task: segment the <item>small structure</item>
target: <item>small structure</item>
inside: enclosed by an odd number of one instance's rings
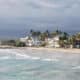
[[[26,43],[26,41],[27,41],[29,37],[27,36],[23,38],[20,38],[20,41]]]
[[[80,39],[76,39],[74,42],[74,48],[80,48]]]
[[[40,46],[42,42],[37,38],[39,37],[34,37],[30,36],[32,37],[28,36],[24,38],[20,38],[20,41],[25,43],[27,47],[28,46],[30,47],[33,46]]]
[[[60,47],[59,42],[59,36],[55,36],[57,37],[54,37],[54,46],[55,48],[59,48]]]
[[[37,46],[41,46],[42,42],[41,39],[40,41],[38,37],[31,37],[33,42],[33,45],[37,47]]]
[[[45,41],[47,43],[47,47],[52,47],[59,48],[60,47],[59,42],[59,36],[56,36],[52,38],[46,38]]]
[[[25,43],[27,47],[28,46],[30,47],[33,46],[33,39],[31,37],[27,36],[28,37],[20,38],[20,41]]]
[[[71,50],[73,47],[73,45],[70,45]]]

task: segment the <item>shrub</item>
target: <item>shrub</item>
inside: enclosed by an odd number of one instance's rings
[[[26,46],[24,42],[16,41],[16,47],[25,47]]]
[[[3,42],[2,40],[1,45],[4,45],[15,46],[16,42],[15,40],[6,40],[4,41]]]
[[[42,46],[43,47],[44,47],[48,44],[44,43],[40,45]]]

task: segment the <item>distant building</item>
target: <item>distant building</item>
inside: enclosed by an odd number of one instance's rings
[[[31,46],[29,47],[33,46],[33,39],[31,37],[27,36],[23,38],[20,38],[20,41],[25,43],[26,45],[27,46]]]
[[[47,47],[52,47],[59,48],[60,47],[59,42],[59,36],[56,36],[52,38],[46,38],[45,41],[47,43]]]
[[[40,41],[38,37],[32,37],[34,46],[41,46],[42,42],[41,39]]]
[[[20,38],[20,41],[25,43],[27,47],[28,46],[30,47],[33,46],[40,46],[42,42],[37,38],[39,37],[31,37],[33,36],[30,37],[28,36],[24,38]]]
[[[74,46],[73,44],[74,48],[80,48],[80,39],[76,39],[74,42]]]
[[[27,36],[28,37],[20,38],[21,43],[22,42],[26,42],[27,41],[29,37]]]
[[[39,39],[37,36],[34,37],[30,36],[26,36],[28,37],[20,38],[20,41],[25,43],[27,47],[28,45],[29,47],[33,46],[37,46],[35,47],[40,46],[45,42],[47,47],[52,47],[59,48],[60,47],[59,42],[59,36],[51,37],[46,38],[44,42],[40,40]]]

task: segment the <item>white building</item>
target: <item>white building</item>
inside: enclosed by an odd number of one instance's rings
[[[39,37],[32,37],[26,36],[28,37],[20,38],[20,41],[25,43],[27,47],[28,46],[30,47],[33,46],[39,46],[44,42],[42,41],[41,41],[37,38]],[[46,38],[45,41],[47,43],[47,47],[52,47],[59,48],[60,47],[59,42],[59,36],[56,36],[52,38]]]
[[[56,36],[52,38],[48,38],[45,40],[47,43],[47,47],[52,47],[59,48],[60,47],[59,42],[59,36]]]
[[[20,41],[25,43],[27,47],[28,46],[31,46],[29,47],[33,46],[33,39],[31,37],[27,36],[28,37],[20,38]]]
[[[28,37],[20,38],[21,43],[22,42],[26,42],[27,41],[29,37],[27,36]]]
[[[36,37],[30,37],[28,36],[24,38],[20,38],[20,41],[25,43],[27,47],[28,46],[30,47],[33,46],[40,46],[41,45],[41,41]]]
[[[42,40],[41,42],[38,37],[32,37],[32,39],[34,46],[40,46],[42,44]]]

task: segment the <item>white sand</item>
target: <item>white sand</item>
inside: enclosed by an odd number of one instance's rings
[[[69,53],[80,53],[80,49],[76,49],[72,48],[74,49],[66,48],[67,49],[63,48],[48,48],[38,47],[40,48],[32,47],[27,47],[23,48],[20,48],[20,50],[25,50],[26,52],[27,49],[36,51],[40,51],[43,52],[41,51],[45,52],[43,51],[56,52]]]

